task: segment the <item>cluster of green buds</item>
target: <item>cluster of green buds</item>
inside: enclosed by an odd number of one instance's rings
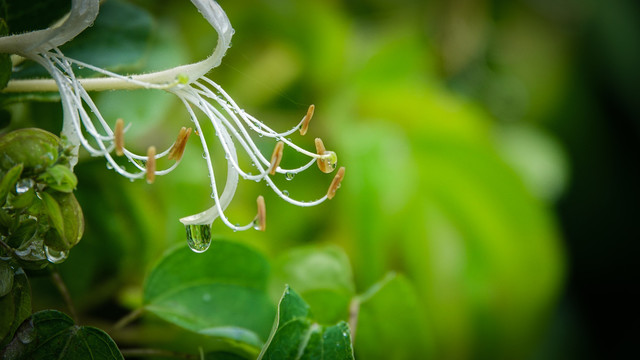
[[[80,205],[72,192],[77,184],[77,179],[70,168],[69,161],[71,148],[55,135],[40,129],[28,128],[14,131],[6,134],[0,138],[0,238],[2,245],[0,252],[1,259],[16,261],[22,268],[35,269],[43,268],[49,263],[57,263],[65,260],[70,249],[78,243],[84,231],[84,219]]]

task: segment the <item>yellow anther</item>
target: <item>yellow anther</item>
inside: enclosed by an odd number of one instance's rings
[[[270,175],[274,175],[276,171],[276,170],[280,163],[283,155],[284,142],[280,141],[278,142],[277,142],[273,153],[271,157],[270,164],[269,173]]]
[[[182,127],[179,132],[177,139],[175,142],[168,155],[168,160],[173,160],[180,161],[184,153],[187,142],[192,130],[191,128]]]
[[[300,132],[300,134],[304,136],[307,132],[309,125],[310,121],[312,118],[314,113],[315,107],[312,103],[309,107],[301,125]]]
[[[257,199],[257,214],[255,220],[255,229],[261,231],[265,231],[266,229],[266,208],[264,199],[262,195],[260,195]]]
[[[120,118],[116,120],[114,133],[114,137],[115,151],[116,155],[121,156],[124,154],[124,123],[123,119]]]
[[[327,198],[330,200],[334,197],[337,190],[340,186],[340,184],[344,177],[345,171],[345,167],[340,167],[334,178],[331,183],[327,193]]]
[[[335,169],[337,162],[337,156],[335,152],[326,150],[322,141],[319,137],[315,139],[316,150],[318,155],[322,155],[317,159],[317,163],[320,170],[325,173],[331,173]]]
[[[148,184],[150,184],[154,182],[155,178],[156,164],[156,160],[155,158],[156,154],[156,150],[155,146],[150,146],[147,151],[146,173],[146,180]]]

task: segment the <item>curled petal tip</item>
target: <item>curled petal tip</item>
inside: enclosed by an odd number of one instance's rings
[[[124,123],[123,119],[120,118],[116,120],[114,132],[114,139],[115,151],[116,155],[121,156],[124,154]]]
[[[184,153],[185,149],[188,139],[192,132],[192,128],[188,128],[182,127],[179,132],[178,136],[175,142],[168,155],[168,159],[171,160],[180,161]]]
[[[304,136],[307,132],[309,125],[310,122],[313,116],[315,108],[315,104],[311,104],[308,109],[306,114],[302,122],[300,130],[300,134]]]
[[[153,183],[155,179],[156,163],[156,150],[155,146],[150,146],[147,151],[146,173],[146,180],[148,184],[152,184]]]
[[[334,178],[331,183],[327,193],[327,197],[330,201],[335,195],[337,190],[340,186],[342,180],[343,180],[345,172],[345,167],[340,167]]]
[[[277,142],[273,153],[271,157],[270,164],[269,173],[270,175],[274,175],[276,171],[276,170],[280,163],[283,155],[284,142],[280,141],[278,142]]]
[[[257,199],[257,215],[255,221],[255,226],[256,230],[263,231],[267,230],[266,229],[266,208],[264,199],[262,195],[260,195]]]

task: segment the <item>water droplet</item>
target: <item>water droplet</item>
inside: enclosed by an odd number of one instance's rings
[[[202,156],[205,160],[207,158],[207,154],[204,152],[203,151]]]
[[[254,220],[253,223],[253,228],[256,230],[260,231],[261,229],[261,227],[258,221],[256,220]]]
[[[44,245],[44,248],[46,256],[48,261],[55,264],[61,263],[65,261],[68,255],[68,251],[60,251],[52,249]]]
[[[328,172],[332,172],[336,167],[338,159],[336,153],[332,151],[325,151],[324,154],[326,156],[323,160],[328,171]]]
[[[284,196],[289,197],[289,192],[287,190],[283,190],[282,192]]]
[[[21,194],[26,192],[31,189],[34,185],[35,184],[34,180],[29,178],[24,178],[26,179],[21,179],[16,183],[16,187],[15,189],[17,194]]]
[[[263,137],[264,136],[263,133],[259,132],[258,135],[259,137]]]
[[[295,177],[295,173],[291,172],[287,172],[285,175],[286,180],[291,180]]]
[[[111,170],[112,168],[113,170],[113,165],[111,163],[107,162],[106,165],[107,169]]]
[[[207,250],[211,243],[211,225],[203,224],[199,224],[195,225],[186,225],[187,242],[192,251],[197,253],[201,253]]]
[[[35,330],[32,321],[30,320],[29,322],[22,325],[17,332],[16,335],[20,341],[24,344],[27,344],[32,342],[35,338]]]

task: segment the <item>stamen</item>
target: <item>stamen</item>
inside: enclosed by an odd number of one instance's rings
[[[155,146],[150,146],[147,151],[146,173],[146,180],[148,184],[152,184],[153,183],[155,179],[156,161],[155,157],[156,155],[156,150]]]
[[[270,164],[269,173],[270,175],[274,175],[276,171],[276,170],[280,163],[283,155],[284,142],[280,141],[278,142],[277,142],[273,153],[271,157]]]
[[[344,177],[345,171],[345,167],[340,167],[337,173],[331,183],[327,193],[327,199],[331,200],[334,197],[337,190],[340,186],[340,184]]]
[[[168,160],[173,160],[180,161],[184,153],[187,142],[190,135],[192,131],[192,128],[188,128],[182,127],[179,132],[177,139],[170,151],[168,155]]]
[[[261,231],[265,231],[266,229],[266,208],[264,199],[262,195],[260,195],[257,199],[257,211],[258,209],[257,215],[255,221],[255,229]]]
[[[309,107],[307,112],[303,120],[300,130],[300,134],[304,136],[307,132],[309,125],[311,119],[312,119],[314,112],[315,107],[313,103]]]
[[[317,163],[320,170],[325,173],[331,173],[335,169],[337,162],[337,156],[335,152],[326,150],[322,141],[320,138],[316,138],[315,142],[317,154],[321,156],[317,159]]]
[[[116,120],[114,133],[114,137],[115,151],[116,155],[121,156],[124,154],[124,123],[123,119],[120,118]]]

